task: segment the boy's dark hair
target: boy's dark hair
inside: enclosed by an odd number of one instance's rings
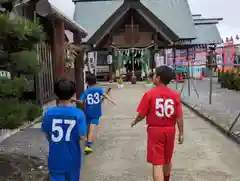
[[[169,67],[164,65],[164,66],[157,67],[156,70],[156,76],[159,77],[160,77],[160,81],[165,85],[168,85],[170,83],[174,76],[173,70]]]
[[[54,86],[54,90],[55,94],[58,98],[60,100],[68,100],[72,98],[72,97],[76,92],[76,86],[74,82],[73,81],[66,78],[63,78],[59,79],[59,80],[55,82]]]
[[[151,71],[148,76],[148,78],[153,79],[154,75],[153,71],[152,73]]]
[[[86,81],[89,86],[92,86],[96,84],[97,83],[97,79],[95,75],[91,74],[90,74],[86,77]]]

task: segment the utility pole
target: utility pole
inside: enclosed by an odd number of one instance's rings
[[[209,59],[208,63],[210,64],[209,66],[210,74],[209,89],[209,104],[212,104],[212,90],[213,74],[213,62],[215,50],[215,45],[209,45],[209,47],[208,47],[210,51],[209,54]]]
[[[134,46],[136,40],[135,39],[136,35],[134,35],[134,26],[133,17],[131,14],[131,38],[132,50],[131,48],[132,52],[132,56],[131,59],[132,57],[131,63],[132,61],[132,73],[131,82],[132,84],[136,84],[137,79],[135,75],[134,64],[134,60],[133,56]]]

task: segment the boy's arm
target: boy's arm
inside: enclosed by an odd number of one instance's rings
[[[79,101],[78,99],[72,99],[72,102],[74,102],[79,105],[80,105],[80,107],[83,111],[85,109],[86,105],[85,104],[86,96],[86,92],[84,91],[80,97]]]
[[[108,94],[110,92],[111,88],[108,89],[106,93],[105,92],[103,88],[99,88],[99,90],[100,96],[101,94],[103,99],[101,100],[106,99],[113,104],[116,105],[116,104],[113,100]]]
[[[182,108],[180,100],[180,98],[181,100],[180,95],[178,95],[176,101],[176,120],[179,132],[179,143],[181,144],[183,141],[184,130],[183,115]]]
[[[85,104],[84,101],[75,99],[71,99],[71,101],[77,104],[84,105]]]
[[[50,141],[50,137],[49,132],[50,132],[49,127],[49,121],[48,117],[47,112],[45,112],[43,117],[42,122],[41,129],[43,133],[44,131],[46,139],[49,141]]]
[[[105,93],[107,96],[109,94],[112,89],[110,86]],[[104,101],[105,97],[103,97],[101,98],[102,102]],[[103,93],[104,95],[104,92]]]
[[[116,104],[112,98],[111,99],[109,95],[108,97],[108,95],[104,93],[103,96],[103,98],[107,99],[108,101],[115,105],[116,105]]]
[[[45,133],[45,136],[48,142],[50,142],[50,137],[49,133]]]
[[[145,118],[139,114],[138,114],[133,122],[131,123],[131,127],[135,126],[135,125],[140,122]]]
[[[147,116],[150,104],[150,101],[148,96],[147,93],[145,93],[141,100],[139,105],[137,109],[138,114],[135,119],[131,124],[131,127],[135,126],[136,124],[140,122]]]
[[[87,128],[86,119],[84,113],[81,111],[78,118],[78,124],[79,122],[78,126],[79,134],[80,139],[86,140],[85,139],[85,137],[87,132]]]

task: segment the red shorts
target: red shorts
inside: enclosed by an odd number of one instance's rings
[[[147,161],[152,164],[157,165],[162,165],[170,163],[171,161],[174,148],[175,134],[175,127],[156,127],[148,126],[147,131],[148,136],[147,143]]]

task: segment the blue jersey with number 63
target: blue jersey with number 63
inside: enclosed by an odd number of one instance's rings
[[[102,88],[95,87],[91,87],[87,89],[83,92],[83,93],[80,98],[80,100],[85,101],[86,105],[86,107],[85,111],[86,117],[91,118],[98,118],[102,116],[102,111],[101,98],[104,93],[104,89]]]
[[[58,106],[49,109],[45,113],[43,118],[42,127],[42,131],[47,134],[49,143],[49,147],[48,164],[49,171],[57,173],[63,173],[78,169],[80,169],[81,165],[81,150],[79,141],[80,136],[85,136],[87,128],[86,123],[85,116],[83,112],[75,107],[65,106]]]

